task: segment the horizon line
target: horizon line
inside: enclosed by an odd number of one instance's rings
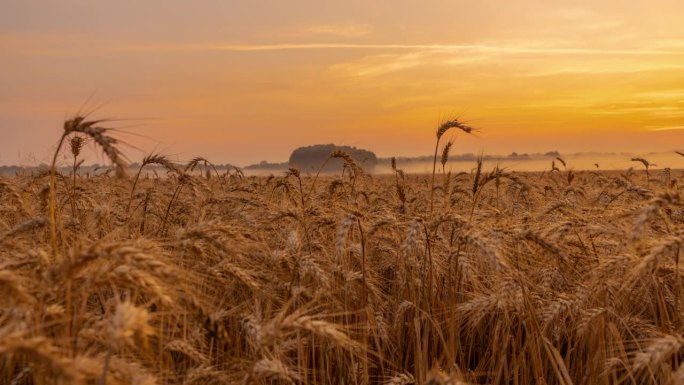
[[[623,155],[627,156],[642,155],[679,154],[678,150],[636,152],[630,151],[616,151],[612,152],[592,151],[579,151],[564,153],[557,150],[550,150],[541,152],[521,152],[513,151],[507,155],[501,154],[483,154],[484,159],[499,159],[506,158],[523,160],[519,158],[531,157],[550,157],[554,158],[558,157],[592,155]],[[377,160],[389,160],[394,157],[399,160],[414,160],[424,158],[432,158],[434,154],[427,154],[423,155],[378,156]],[[50,167],[46,162],[34,165],[0,164],[0,168],[16,168],[20,169],[37,168],[45,166]],[[220,167],[233,167],[244,168],[259,165],[260,162],[240,166],[227,162],[225,163],[216,163],[215,166]],[[452,154],[451,153],[450,158],[466,157],[478,157],[477,153],[465,152]],[[107,164],[93,163],[83,165],[80,167],[101,167],[103,168],[111,166]],[[273,165],[289,163],[286,160],[281,162],[273,161],[266,161],[267,164]],[[128,167],[140,164],[139,160],[128,163]],[[58,166],[58,168],[70,168],[70,165]],[[183,161],[179,161],[175,163],[183,163]],[[452,159],[455,162],[460,160]]]

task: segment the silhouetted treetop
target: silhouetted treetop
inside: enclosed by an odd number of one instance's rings
[[[357,164],[367,171],[372,171],[378,160],[376,155],[371,151],[349,146],[342,146],[331,144],[318,144],[299,148],[293,151],[289,159],[289,165],[292,167],[297,167],[303,171],[317,171],[330,156],[331,152],[340,150],[348,153]],[[338,171],[342,169],[344,162],[340,159],[331,159],[327,164],[323,171]]]

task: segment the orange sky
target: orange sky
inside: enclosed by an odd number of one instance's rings
[[[122,129],[117,136],[133,146],[125,150],[133,162],[152,150],[175,154],[180,161],[201,155],[219,163],[250,164],[261,160],[284,161],[296,146],[331,142],[368,148],[383,156],[428,154],[433,150],[434,129],[440,118],[460,116],[481,130],[476,137],[456,136],[455,152],[501,153],[520,152],[632,151],[637,152],[684,150],[684,3],[680,0],[624,1],[613,0],[543,1],[539,0],[419,1],[397,0],[263,1],[157,1],[15,0],[0,3],[0,164],[46,162],[58,136],[62,120],[82,107],[93,93],[88,106],[103,104],[92,116],[131,119],[109,123]]]

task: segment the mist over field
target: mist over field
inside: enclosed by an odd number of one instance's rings
[[[641,155],[626,153],[612,154],[591,153],[583,154],[558,155],[566,162],[566,169],[582,170],[613,171],[644,167],[630,160]],[[556,162],[558,167],[563,168],[562,164],[553,156],[546,156],[537,154],[529,156],[485,156],[484,169],[491,169],[497,165],[508,170],[522,172],[534,172],[551,171],[552,162]],[[651,153],[643,156],[654,164],[653,169],[684,169],[684,158],[673,151],[665,153]],[[407,173],[430,173],[432,169],[432,161],[422,160],[415,158],[400,158],[398,161]],[[477,155],[471,155],[464,159],[452,159],[446,166],[446,171],[456,172],[470,172],[475,168]],[[266,166],[255,168],[247,168],[243,171],[248,175],[259,175],[266,176],[283,172],[287,167],[287,163],[277,166]],[[370,172],[374,174],[389,174],[393,173],[389,159],[381,158],[378,164]]]

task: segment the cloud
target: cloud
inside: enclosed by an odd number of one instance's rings
[[[653,127],[647,129],[650,131],[669,131],[680,130],[684,130],[684,126],[671,126],[667,127]]]
[[[434,61],[433,55],[421,51],[397,55],[377,55],[367,56],[361,59],[355,61],[333,65],[329,69],[335,72],[340,72],[354,76],[376,76],[409,69],[430,64]]]
[[[508,76],[528,78],[574,75],[600,76],[609,75],[620,75],[650,72],[679,71],[684,68],[682,64],[672,62],[672,55],[684,56],[684,52],[670,51],[636,50],[632,51],[619,50],[559,49],[523,48],[506,46],[462,45],[451,45],[399,46],[391,45],[392,53],[372,54],[347,62],[331,65],[331,70],[357,76],[376,76],[421,67],[472,67],[473,63],[497,67],[504,56],[516,56],[516,61],[506,68]]]
[[[622,60],[621,62],[611,63],[605,63],[601,62],[595,63],[585,61],[574,66],[564,64],[558,65],[549,65],[545,68],[538,70],[532,70],[520,76],[526,77],[544,77],[574,75],[626,75],[638,73],[642,74],[646,72],[679,71],[683,69],[684,65],[652,63],[640,60],[638,61],[633,60],[631,61]]]
[[[1,55],[35,55],[68,56],[94,54],[201,52],[245,52],[307,50],[346,50],[403,51],[478,55],[524,55],[569,56],[684,56],[684,47],[678,46],[671,48],[657,46],[635,49],[609,49],[574,47],[551,47],[545,46],[493,44],[405,44],[383,43],[339,43],[333,42],[311,43],[239,44],[205,43],[167,44],[117,44],[113,41],[108,43],[93,39],[65,36],[58,39],[51,37],[48,43],[39,36],[13,36],[0,34],[0,44],[3,48]],[[298,31],[304,33],[344,37],[362,36],[371,32],[373,28],[364,24],[343,24],[339,25],[320,25],[304,27]]]
[[[680,103],[684,103],[684,89],[672,89],[670,90],[651,91],[641,92],[637,93],[636,96],[651,99],[672,99],[679,100]]]
[[[330,36],[352,38],[365,36],[370,34],[373,32],[373,28],[370,24],[356,23],[344,23],[340,24],[322,24],[305,26],[294,29],[289,35],[294,36]]]
[[[450,67],[470,64],[474,62],[480,62],[494,56],[490,54],[474,53],[470,53],[466,55],[460,55],[452,52],[421,50],[406,53],[373,55],[366,56],[359,59],[343,63],[336,64],[329,67],[332,71],[354,76],[367,77],[383,75],[396,72],[408,70],[419,67],[442,67],[446,66]]]
[[[413,50],[461,53],[525,54],[570,55],[622,55],[626,56],[633,55],[679,55],[684,56],[684,50],[650,49],[602,49],[580,48],[543,48],[512,46],[482,45],[415,44],[365,44],[343,43],[309,43],[295,44],[264,44],[242,45],[205,45],[185,46],[186,49],[226,51],[265,51],[288,50],[335,49],[366,49]]]

